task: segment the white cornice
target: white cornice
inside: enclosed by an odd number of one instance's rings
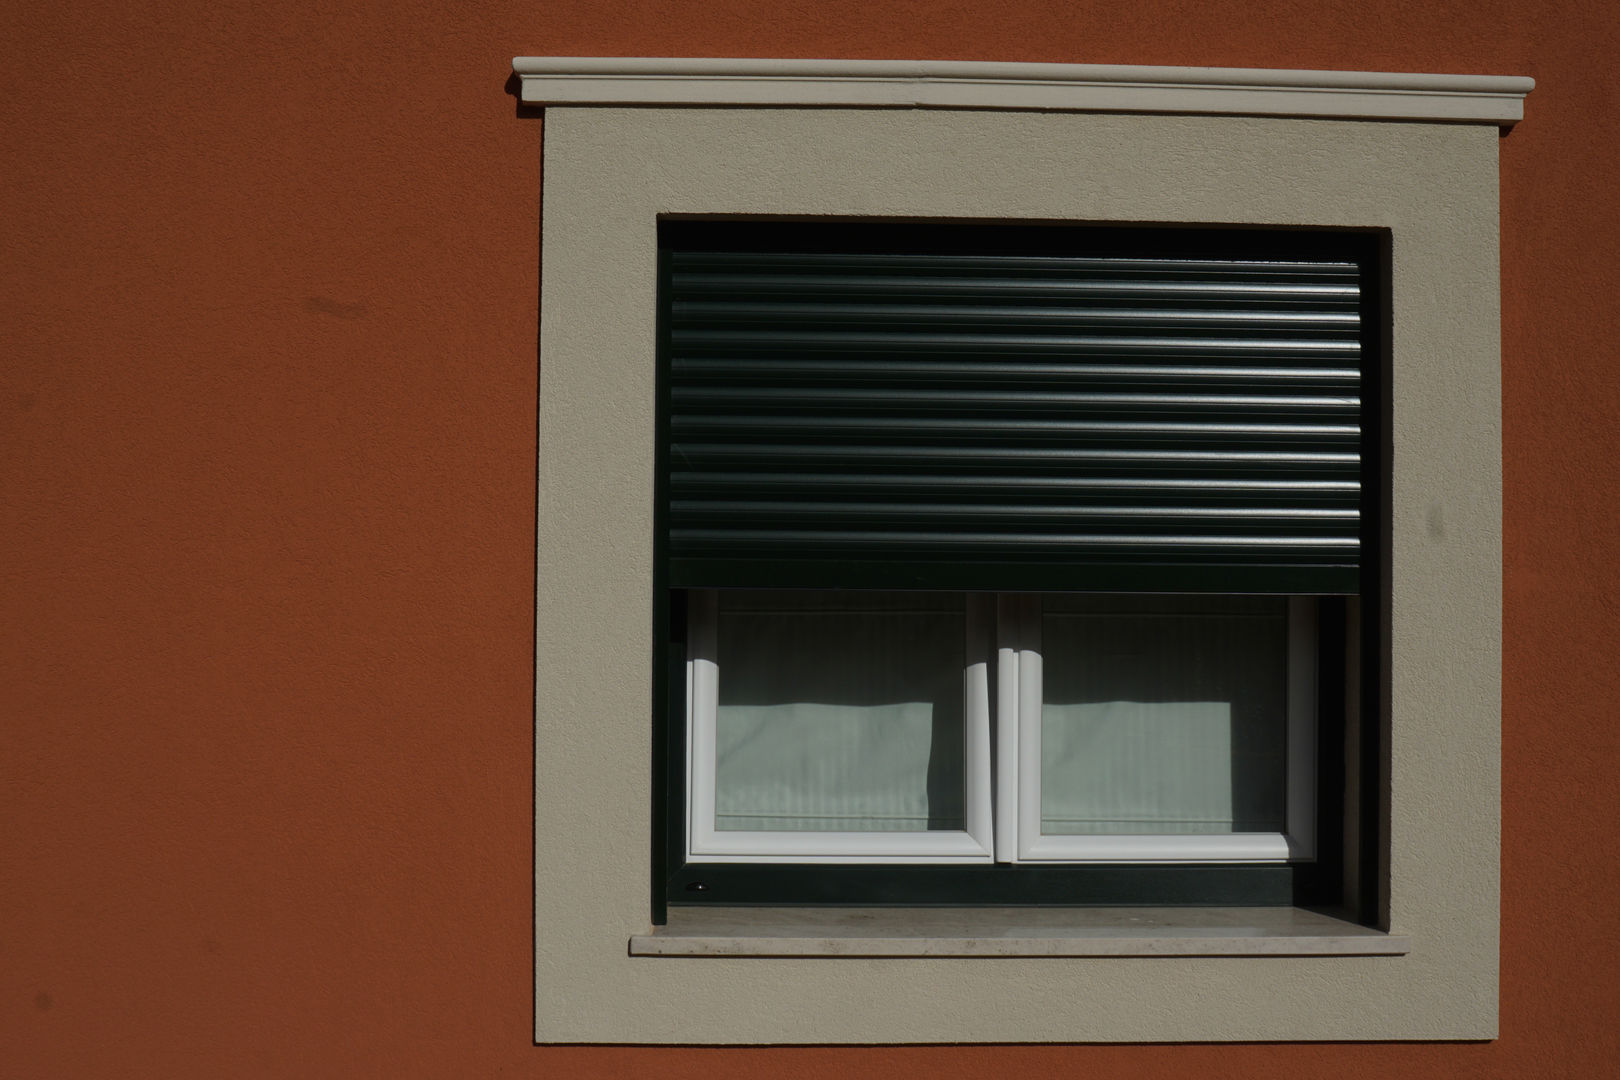
[[[1318,117],[1484,123],[1509,126],[1523,118],[1523,99],[1535,83],[1528,77],[1257,69],[922,61],[517,57],[512,68],[522,81],[521,101],[531,105],[814,106],[1103,111]]]

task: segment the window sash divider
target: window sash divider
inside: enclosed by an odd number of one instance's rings
[[[1044,663],[1043,659],[1039,596],[1020,595],[1010,609],[1016,625],[1018,678],[1016,707],[1006,718],[1017,730],[1019,782],[1017,800],[1018,860],[1030,859],[1041,836],[1041,716]]]
[[[1020,598],[1010,595],[997,596],[997,679],[995,856],[998,863],[1011,864],[1018,860],[1019,726],[1017,722],[1020,658],[1017,631],[1022,622],[1015,615]]]
[[[963,729],[964,812],[967,831],[982,851],[994,858],[998,849],[994,829],[994,794],[992,741],[995,737],[995,704],[991,699],[990,663],[996,614],[994,598],[976,594],[968,597],[966,608],[966,646],[963,679],[964,722]]]

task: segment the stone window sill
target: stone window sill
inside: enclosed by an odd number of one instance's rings
[[[1323,913],[1293,908],[671,908],[668,923],[629,939],[631,956],[924,957],[1370,956],[1407,954],[1410,939],[1350,923]]]

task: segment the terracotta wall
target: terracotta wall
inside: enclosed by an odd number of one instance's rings
[[[0,1074],[11,1076],[928,1076],[1601,1076],[1620,1070],[1619,861],[1620,664],[1616,664],[1620,379],[1617,349],[1620,22],[1605,4],[1286,0],[1240,4],[1179,0],[906,0],[561,0],[519,4],[12,0],[0,13],[0,201]],[[1525,122],[1502,142],[1506,461],[1505,791],[1501,1039],[1455,1045],[763,1049],[537,1048],[531,1045],[531,734],[539,120],[519,114],[506,82],[512,54],[813,56],[1221,65],[1526,74],[1538,79]]]

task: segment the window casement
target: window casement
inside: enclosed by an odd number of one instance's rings
[[[1317,603],[1309,598],[744,591],[689,593],[686,676],[687,862],[808,864],[1277,863],[1315,856]]]
[[[1377,385],[1376,235],[1340,232],[686,220],[662,226],[663,506],[667,624],[684,665],[667,686],[665,903],[1242,904],[1362,906],[1344,893],[1345,623],[1364,586],[1364,464],[1370,460],[1362,396]]]

